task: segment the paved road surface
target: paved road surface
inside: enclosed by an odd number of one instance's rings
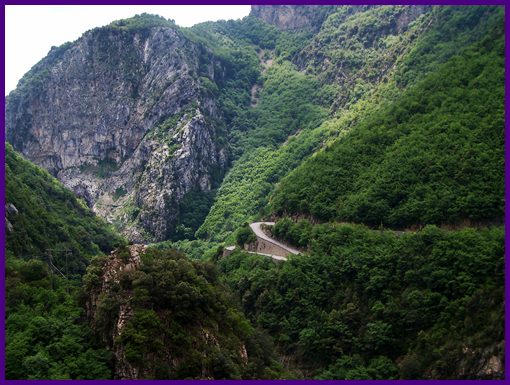
[[[253,254],[260,255],[272,258],[273,260],[282,261],[287,261],[287,258],[282,256],[272,255],[274,254],[269,254],[258,252],[253,252],[244,250],[243,252]]]
[[[261,238],[267,241],[277,245],[283,248],[291,253],[296,255],[301,253],[299,251],[284,244],[270,237],[262,231],[261,226],[263,224],[267,225],[272,226],[276,223],[273,222],[255,222],[250,224],[250,227],[257,237]]]

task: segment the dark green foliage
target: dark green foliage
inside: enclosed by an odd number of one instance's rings
[[[236,234],[236,244],[242,247],[246,244],[249,244],[254,242],[257,240],[255,235],[249,226],[246,223],[246,225],[238,230]]]
[[[219,245],[218,243],[206,241],[198,239],[192,240],[184,239],[186,240],[173,241],[167,241],[151,244],[151,248],[152,247],[159,249],[174,249],[186,255],[190,259],[194,260],[211,261],[216,257]]]
[[[203,222],[209,211],[213,201],[215,191],[205,192],[198,190],[192,190],[185,195],[179,204],[179,214],[177,220],[178,225],[176,227],[174,236],[170,240],[175,241],[185,239],[194,239],[194,235],[196,231]]]
[[[234,35],[245,39],[257,46],[264,49],[273,49],[277,40],[279,32],[276,28],[263,22],[263,21],[257,18],[249,16],[237,23],[237,28],[230,28]]]
[[[47,256],[47,249],[52,249],[53,263],[63,271],[65,264],[65,255],[68,254],[67,271],[71,273],[83,273],[87,262],[86,257],[102,252],[108,252],[123,242],[103,221],[97,217],[67,189],[46,171],[34,165],[20,156],[12,149],[11,145],[6,143],[6,202],[14,204],[19,214],[10,215],[9,219],[13,227],[13,231],[7,233],[7,251],[20,258],[31,258]]]
[[[10,379],[105,379],[111,378],[110,353],[93,345],[88,326],[84,320],[84,310],[78,302],[81,292],[79,275],[83,273],[91,255],[110,250],[124,241],[99,219],[67,189],[47,172],[25,160],[6,143],[6,201],[15,205],[18,212],[7,214],[13,231],[7,233],[6,290],[6,376]],[[67,280],[48,267],[48,254],[52,254],[52,263],[67,275]]]
[[[106,27],[115,30],[125,31],[132,32],[139,32],[148,30],[152,28],[158,27],[173,28],[177,28],[175,21],[166,19],[158,15],[154,15],[145,13],[143,13],[127,19],[118,20],[113,22]]]
[[[6,379],[111,379],[110,361],[111,357],[109,352],[93,345],[88,326],[83,322],[84,310],[77,302],[80,291],[80,281],[69,281],[50,273],[46,264],[36,260],[23,261],[9,256],[6,262]]]
[[[300,367],[321,378],[351,379],[410,378],[483,378],[478,374],[481,356],[502,355],[503,327],[503,295],[504,229],[497,228],[448,232],[431,225],[419,232],[400,235],[390,231],[374,231],[361,226],[327,224],[311,226],[308,222],[293,224],[284,219],[273,229],[285,239],[308,239],[311,255],[295,256],[284,264],[274,264],[270,259],[237,252],[219,261],[219,267],[228,283],[237,292],[248,317],[272,334],[283,354],[293,356]],[[462,352],[466,347],[474,353],[471,357]],[[418,365],[419,371],[413,371],[411,365]],[[469,368],[462,374],[462,367]]]
[[[267,197],[276,183],[316,149],[323,137],[323,131],[312,132],[327,116],[325,109],[319,104],[324,92],[313,78],[297,72],[290,63],[283,63],[268,70],[265,76],[264,87],[257,106],[239,115],[233,122],[232,143],[234,155],[244,153],[234,164],[222,183],[217,195],[214,205],[197,233],[199,237],[223,240],[237,228],[257,214],[267,203]],[[283,145],[280,144],[291,134],[297,134]]]
[[[489,41],[493,39],[500,39],[503,34],[503,8],[496,6],[491,7],[483,6],[475,6],[463,7],[431,7],[431,24],[426,32],[417,42],[396,71],[395,78],[400,87],[408,86],[425,74],[435,71],[441,63],[446,62],[449,58],[458,53],[460,47],[465,47],[480,40]]]
[[[306,162],[284,180],[272,199],[272,206],[275,212],[306,213],[321,219],[338,219],[364,223],[375,226],[381,224],[394,227],[405,227],[418,224],[435,223],[457,223],[467,220],[473,222],[497,220],[502,217],[504,208],[503,191],[504,129],[503,106],[503,40],[501,34],[488,38],[452,58],[434,73],[406,91],[393,103],[387,103],[374,113],[367,116],[347,135]]]
[[[311,223],[307,220],[302,220],[295,225],[290,218],[284,218],[279,220],[272,229],[272,232],[275,237],[282,240],[287,241],[299,247],[306,247],[310,242],[311,235],[312,231],[312,227]]]
[[[111,342],[113,330],[118,314],[119,305],[131,297],[130,305],[135,312],[114,342],[123,348],[126,360],[132,365],[144,371],[146,378],[169,379],[201,378],[205,375],[218,379],[241,378],[272,378],[284,373],[274,359],[270,342],[251,326],[241,313],[234,306],[226,288],[220,284],[215,267],[210,263],[188,261],[184,255],[171,250],[159,250],[150,248],[142,256],[142,265],[138,271],[125,271],[120,278],[120,285],[101,293],[95,315],[94,323],[101,339]],[[102,259],[93,262],[84,279],[89,296],[93,295],[99,288],[93,283],[97,281],[97,272],[106,261]],[[248,361],[244,363],[241,354],[242,346],[246,346]]]

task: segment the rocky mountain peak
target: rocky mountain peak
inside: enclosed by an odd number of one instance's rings
[[[226,149],[217,145],[217,122],[220,118],[215,100],[204,90],[203,81],[212,82],[222,76],[221,65],[207,48],[188,39],[172,22],[154,16],[142,15],[89,31],[76,41],[54,49],[24,77],[17,89],[8,96],[6,106],[6,138],[19,151],[32,161],[48,170],[87,202],[96,212],[112,222],[117,222],[131,239],[140,241],[165,239],[169,232],[170,205],[178,201],[190,190],[208,191],[212,184],[212,170],[223,169],[226,162]],[[147,179],[148,185],[139,183]],[[150,223],[142,218],[151,218]]]

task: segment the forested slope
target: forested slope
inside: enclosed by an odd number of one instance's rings
[[[47,249],[51,249],[58,254],[67,251],[75,256],[69,269],[73,272],[84,272],[84,266],[79,259],[102,252],[108,252],[120,244],[121,240],[104,221],[94,215],[88,207],[46,171],[36,166],[14,151],[11,145],[6,143],[6,203],[14,205],[14,211],[8,212],[6,216],[10,223],[6,236],[7,240],[7,251],[10,255],[21,258],[29,258],[40,257],[47,254]]]
[[[309,249],[305,255],[293,256],[288,262],[277,264],[265,257],[238,252],[220,260],[218,265],[226,280],[238,295],[247,316],[270,333],[274,338],[280,353],[290,365],[309,377],[324,379],[477,379],[502,378],[504,359],[503,277],[504,271],[504,229],[498,228],[449,232],[430,225],[419,232],[399,235],[391,231],[372,230],[360,225],[323,224],[313,225],[306,221],[296,223],[284,218],[273,229],[274,235],[291,244]]]
[[[238,114],[242,129],[234,132],[237,143],[243,143],[243,155],[236,161],[220,187],[211,210],[197,233],[199,237],[222,241],[245,222],[271,213],[311,214],[321,220],[339,218],[378,225],[407,226],[410,222],[435,223],[448,216],[450,222],[497,219],[502,209],[502,63],[502,10],[496,7],[425,7],[414,10],[403,7],[350,8],[341,7],[325,20],[319,32],[314,35],[301,35],[290,44],[286,31],[277,35],[275,46],[296,45],[300,48],[290,57],[284,53],[292,49],[274,49],[274,66],[264,73],[259,103],[254,107]],[[438,183],[443,206],[427,218],[418,203],[428,191],[413,190],[420,182],[425,189],[438,190],[432,183]],[[414,195],[400,213],[410,218],[381,219],[386,206],[399,205],[408,194]],[[324,159],[337,148],[344,148],[343,167]],[[478,163],[490,170],[483,181],[468,176]],[[325,111],[315,119],[309,119],[315,115],[300,114],[315,105]],[[451,126],[460,125],[445,142],[440,132]],[[348,196],[350,190],[358,191],[339,207],[337,194]],[[434,163],[422,173],[420,163],[426,160],[425,151]],[[471,218],[461,210],[481,204]],[[453,151],[445,148],[448,142],[464,146]],[[380,165],[386,151],[397,154]],[[314,62],[323,57],[326,68],[319,68]],[[303,82],[310,84],[316,91],[296,86]],[[310,156],[323,147],[328,147],[316,158]],[[480,192],[468,192],[472,187],[481,188]],[[380,198],[376,195],[392,194],[397,196]],[[384,62],[384,71],[376,69]],[[301,68],[307,75],[297,75]],[[480,197],[490,190],[488,198]],[[278,78],[293,80],[276,82]],[[291,172],[308,158],[304,165]],[[279,186],[280,180],[291,173]],[[462,123],[469,120],[471,126]]]
[[[207,22],[186,29],[158,16],[143,14],[87,32],[77,41],[55,49],[24,78],[7,108],[12,142],[43,164],[85,199],[79,199],[45,171],[26,160],[6,144],[6,223],[7,377],[13,379],[265,379],[288,378],[345,379],[503,379],[504,372],[504,59],[503,7],[357,6],[322,7],[254,6],[251,15],[238,21]],[[272,236],[302,251],[281,263],[238,250],[229,255],[223,250],[240,238],[256,241],[247,224],[256,220],[275,220]],[[136,242],[163,241],[156,244],[129,244],[90,211],[89,206]],[[87,117],[78,101],[109,107]],[[81,57],[88,63],[87,77],[75,76]],[[85,92],[72,98],[67,91],[75,80]],[[79,115],[80,129],[70,130],[65,121]],[[30,124],[36,115],[47,129]],[[57,68],[73,69],[59,78]]]
[[[91,332],[84,318],[84,310],[79,303],[81,292],[81,277],[92,255],[109,251],[125,242],[58,181],[45,171],[26,160],[6,143],[6,220],[7,226],[6,239],[6,378],[11,379],[84,379],[107,378],[111,376],[109,366],[111,355],[91,338]]]
[[[217,270],[211,262],[191,261],[184,255],[171,250],[158,250],[137,245],[118,249],[111,257],[102,256],[94,259],[84,278],[84,284],[87,295],[87,313],[97,337],[114,355],[114,379],[268,379],[285,377],[286,373],[281,364],[277,362],[271,341],[263,331],[255,329],[235,305],[230,290],[220,282]]]
[[[279,186],[271,201],[274,212],[308,214],[322,220],[332,219],[403,228],[413,225],[474,223],[501,220],[504,212],[504,40],[498,24],[484,38],[451,58],[431,74],[413,86],[409,86],[394,102],[383,103],[376,111],[363,117],[349,134],[321,152],[291,173]]]

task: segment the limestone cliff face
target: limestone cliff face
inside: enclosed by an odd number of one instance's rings
[[[320,6],[308,5],[300,6],[278,5],[252,5],[250,15],[261,19],[267,23],[273,25],[283,31],[318,31],[322,23],[328,15],[336,10],[337,6]]]
[[[202,86],[205,77],[212,81],[222,77],[222,67],[208,50],[186,38],[177,28],[168,25],[134,29],[111,26],[89,31],[74,43],[55,48],[22,79],[17,89],[8,96],[6,106],[6,139],[29,159],[48,170],[86,200],[97,213],[120,226],[133,241],[164,240],[171,226],[173,206],[190,190],[208,191],[211,187],[211,174],[225,167],[227,150],[217,144],[217,124],[212,123],[220,118],[215,102]]]

